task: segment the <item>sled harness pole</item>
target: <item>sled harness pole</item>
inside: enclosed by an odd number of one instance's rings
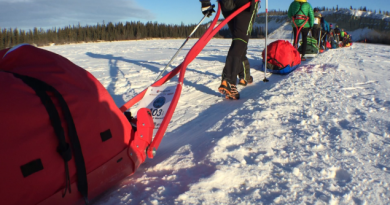
[[[268,26],[268,0],[266,0],[266,23],[265,40],[265,56],[264,73],[264,77],[263,82],[267,82],[270,81],[266,78],[267,70],[267,50],[268,52],[267,46],[267,42]]]
[[[191,37],[196,31],[207,16],[209,14],[205,14],[204,16],[194,29],[191,33],[186,39],[179,49],[171,59],[165,67],[159,74],[157,78],[156,78],[154,82],[156,82],[161,76],[165,71],[171,63],[173,60],[178,54],[181,50]],[[216,5],[212,5],[212,8],[216,7],[214,6]]]
[[[302,7],[303,3],[301,1],[300,3],[300,7],[298,11],[292,18],[293,23],[296,29],[297,29],[297,33],[295,38],[294,47],[296,47],[298,50],[298,41],[300,33],[300,32],[307,22],[308,22],[309,19],[310,18],[305,15],[303,15],[305,13],[302,11]],[[295,22],[295,20],[304,20],[304,22],[299,28]],[[299,14],[297,13],[302,12],[303,14]]]
[[[250,7],[251,2],[248,2],[225,19],[216,27],[215,26],[218,20],[220,13],[221,9],[219,4],[215,17],[210,26],[205,32],[201,38],[197,41],[187,54],[183,62],[171,71],[150,86],[159,86],[163,84],[175,76],[180,72],[177,88],[172,100],[171,104],[152,142],[149,146],[147,150],[147,154],[149,158],[153,158],[156,150],[157,150],[172,117],[180,96],[183,84],[185,72],[187,67],[196,57],[213,37],[222,28],[232,19],[240,13],[246,9]],[[147,89],[145,89],[137,95],[124,104],[120,109],[123,113],[127,110],[142,99],[146,93]],[[260,0],[255,0],[256,3]]]
[[[295,15],[292,19],[296,29],[297,29],[297,33],[295,38],[294,47],[298,48],[298,41],[300,33],[300,32],[306,23],[308,22],[309,18],[307,16],[303,15]],[[305,21],[299,28],[295,22],[295,20],[305,20]]]

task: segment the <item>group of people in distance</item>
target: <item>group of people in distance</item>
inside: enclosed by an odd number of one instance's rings
[[[259,1],[253,0],[218,0],[221,6],[222,13],[225,18],[241,7],[250,2],[250,6],[228,22],[228,27],[232,34],[232,41],[222,73],[222,78],[221,83],[217,90],[224,95],[226,99],[231,99],[236,100],[241,98],[236,86],[238,84],[244,86],[253,83],[253,78],[250,73],[250,65],[247,57],[246,57],[249,39],[259,6]],[[306,60],[305,55],[307,43],[307,37],[310,30],[312,31],[312,36],[319,40],[321,34],[321,47],[326,50],[326,42],[336,38],[337,44],[340,40],[344,42],[345,37],[350,40],[347,33],[337,28],[333,30],[332,25],[329,25],[321,15],[318,9],[313,10],[310,4],[305,0],[295,0],[291,4],[288,12],[288,16],[293,19],[294,45],[298,45],[299,34],[302,34],[302,53],[301,60]],[[209,0],[199,0],[201,3],[201,10],[203,15],[210,17],[214,11],[214,7]]]
[[[313,9],[311,5],[305,0],[294,0],[290,5],[288,12],[288,17],[292,19],[292,24],[294,36],[294,41],[293,46],[298,47],[299,36],[301,33],[302,39],[301,61],[306,61],[305,53],[306,55],[307,37],[310,30],[312,34],[312,37],[316,39],[319,43],[320,51],[327,50],[329,47],[326,45],[330,45],[331,48],[336,48],[340,46],[344,46],[349,45],[352,41],[352,37],[343,29],[339,29],[338,25],[333,29],[333,25],[328,23],[324,18],[317,7]]]

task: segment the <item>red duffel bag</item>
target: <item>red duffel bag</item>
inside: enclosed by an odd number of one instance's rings
[[[122,179],[132,174],[146,158],[145,151],[151,140],[154,124],[149,110],[145,108],[138,111],[136,124],[143,124],[135,130],[130,123],[128,119],[119,109],[108,92],[92,74],[61,56],[51,52],[28,45],[23,45],[0,51],[0,157],[0,198],[1,204],[12,205],[46,204],[50,205],[84,203],[117,183]]]
[[[293,67],[300,64],[301,62],[300,54],[297,50],[289,41],[282,40],[278,40],[273,42],[267,46],[268,51],[267,52],[267,68],[275,70],[280,70],[288,66]],[[262,54],[263,59],[264,59],[265,53],[265,49]]]

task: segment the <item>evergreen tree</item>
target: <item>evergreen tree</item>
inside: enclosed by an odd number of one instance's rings
[[[15,28],[13,32],[12,42],[13,46],[19,44],[19,32],[17,28]]]

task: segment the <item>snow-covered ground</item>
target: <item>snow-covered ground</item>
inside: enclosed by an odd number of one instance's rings
[[[285,24],[288,19],[287,15],[272,15],[274,16],[269,16],[268,25],[268,31],[269,33],[273,32]],[[254,25],[253,26],[254,28],[258,27],[262,27],[265,31],[266,24],[265,26],[265,17],[264,16],[260,17],[263,18],[264,22],[264,23],[259,23],[255,21]]]
[[[94,205],[135,204],[374,204],[390,204],[390,47],[386,46],[355,43],[353,47],[330,50],[303,65],[295,71],[285,76],[267,74],[268,83],[263,83],[264,73],[259,70],[261,63],[261,52],[264,47],[264,40],[250,40],[248,51],[254,83],[246,87],[238,87],[242,98],[236,101],[226,100],[217,91],[225,58],[231,42],[226,39],[213,39],[187,69],[183,92],[168,130],[154,159],[149,159],[131,176],[93,201]],[[43,48],[62,55],[91,72],[108,90],[119,106],[149,85],[163,68],[181,45],[185,39],[172,40],[155,40],[97,43],[45,47]],[[190,40],[172,64],[177,67],[196,40]]]
[[[269,34],[269,38],[272,39],[289,39],[291,42],[293,37],[292,34],[292,23],[290,22],[286,22],[274,31]]]

